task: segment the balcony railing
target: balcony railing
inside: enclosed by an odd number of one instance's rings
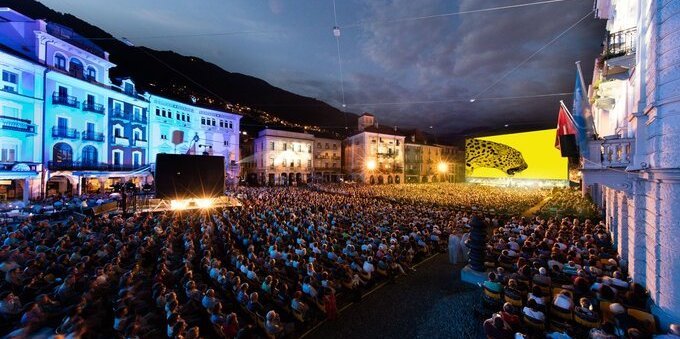
[[[58,93],[53,93],[52,102],[53,104],[58,105],[62,105],[71,107],[78,108],[79,104],[79,103],[76,97],[72,96],[64,95],[62,95]]]
[[[79,137],[79,133],[80,134],[76,129],[72,128],[66,128],[54,126],[52,130],[52,136],[55,137],[74,139],[80,138]]]
[[[594,140],[589,141],[589,157],[584,161],[583,168],[595,169],[605,167],[627,167],[630,165],[634,155],[634,139],[630,138],[621,138],[617,139]]]
[[[64,162],[59,162],[51,161],[47,163],[50,170],[82,170],[105,171],[131,171],[145,166],[143,165],[137,165],[137,166],[128,164],[124,165],[119,165],[103,163],[83,162],[70,161]]]
[[[142,147],[146,147],[148,143],[148,141],[147,140],[139,139],[135,139],[133,143],[135,145],[133,146]]]
[[[95,132],[89,131],[83,131],[82,134],[82,140],[89,141],[103,142],[105,138],[104,134],[102,133]]]
[[[637,40],[637,27],[616,32],[610,33],[607,38],[604,60],[626,55],[634,54]]]
[[[130,112],[126,112],[123,110],[118,108],[114,108],[111,112],[111,116],[115,118],[125,119],[129,119],[130,114],[128,113]]]
[[[116,145],[129,146],[130,146],[130,141],[128,138],[121,136],[112,136],[111,138],[111,142]]]
[[[130,119],[134,122],[143,123],[141,124],[145,124],[147,123],[147,119],[145,115],[135,115],[133,114],[131,118],[133,119]]]
[[[0,129],[16,131],[30,133],[36,133],[36,128],[30,120],[0,115]]]
[[[91,102],[86,101],[82,103],[82,110],[96,113],[100,114],[104,114],[105,109],[103,105]]]

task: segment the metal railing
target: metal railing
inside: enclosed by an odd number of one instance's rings
[[[103,133],[88,131],[83,131],[82,134],[82,140],[101,142],[105,141],[105,137]]]
[[[633,54],[635,53],[637,38],[637,27],[628,29],[608,34],[606,44],[604,60],[610,59],[616,57]]]
[[[54,161],[47,162],[49,170],[85,170],[108,171],[130,171],[138,169],[143,167],[146,165],[114,164],[101,163],[89,162],[67,161],[58,162]]]
[[[92,102],[90,102],[86,101],[82,103],[82,110],[101,114],[104,114],[105,109],[103,105]]]
[[[138,115],[132,114],[131,120],[134,122],[137,122],[145,124],[147,123],[147,119],[145,115]]]
[[[58,105],[62,105],[71,107],[78,108],[79,104],[79,103],[76,97],[67,95],[62,95],[58,93],[54,92],[52,98],[52,103]]]
[[[117,118],[125,119],[129,119],[129,112],[125,112],[123,109],[115,108],[111,110],[111,116]]]
[[[67,138],[72,139],[76,139],[79,137],[79,133],[76,129],[72,128],[67,128],[54,126],[52,130],[52,136],[55,137]]]
[[[32,124],[31,120],[23,119],[1,115],[0,116],[0,129],[31,133],[35,133],[36,126]]]

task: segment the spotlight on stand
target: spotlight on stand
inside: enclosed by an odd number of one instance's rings
[[[375,160],[368,160],[366,164],[366,168],[371,171],[376,169],[377,165]]]

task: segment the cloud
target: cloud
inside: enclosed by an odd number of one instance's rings
[[[377,105],[370,107],[379,118],[405,122],[424,128],[435,121],[440,127],[458,131],[477,126],[493,124],[540,122],[548,124],[547,114],[553,114],[559,98],[553,98],[479,101],[472,105],[468,100],[487,88],[591,10],[590,6],[583,2],[570,2],[491,12],[387,23],[388,20],[492,7],[517,3],[521,1],[489,1],[465,0],[452,7],[449,1],[437,0],[414,1],[406,0],[367,0],[364,4],[367,10],[364,20],[370,23],[363,26],[358,45],[364,58],[374,65],[372,76],[351,74],[352,70],[347,69],[349,86],[356,92],[355,96],[369,102],[388,102],[392,100],[407,102],[421,102],[398,105]],[[589,18],[532,59],[482,94],[477,98],[522,96],[571,91],[574,73],[574,61],[583,59],[585,74],[599,50],[603,23]],[[437,103],[421,103],[439,100],[450,101]]]

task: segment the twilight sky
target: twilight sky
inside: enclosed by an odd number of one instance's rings
[[[601,49],[605,21],[592,18],[592,0],[573,0],[509,9],[414,20],[394,20],[534,2],[538,0],[336,0],[338,24],[343,30],[340,38],[346,110],[358,113],[365,111],[374,113],[381,123],[427,129],[433,126],[434,133],[452,133],[471,128],[502,129],[506,123],[516,128],[536,122],[551,126],[556,119],[560,99],[571,105],[571,96],[553,96],[533,98],[497,99],[503,97],[531,96],[573,91],[576,61],[581,59],[587,83],[591,77],[593,61]],[[317,98],[342,109],[337,50],[332,31],[334,24],[332,0],[209,0],[193,1],[171,0],[40,0],[46,5],[58,11],[71,13],[119,37],[127,37],[137,45],[201,57],[229,71],[253,75],[292,92]],[[516,66],[587,14],[587,18],[521,66]]]

